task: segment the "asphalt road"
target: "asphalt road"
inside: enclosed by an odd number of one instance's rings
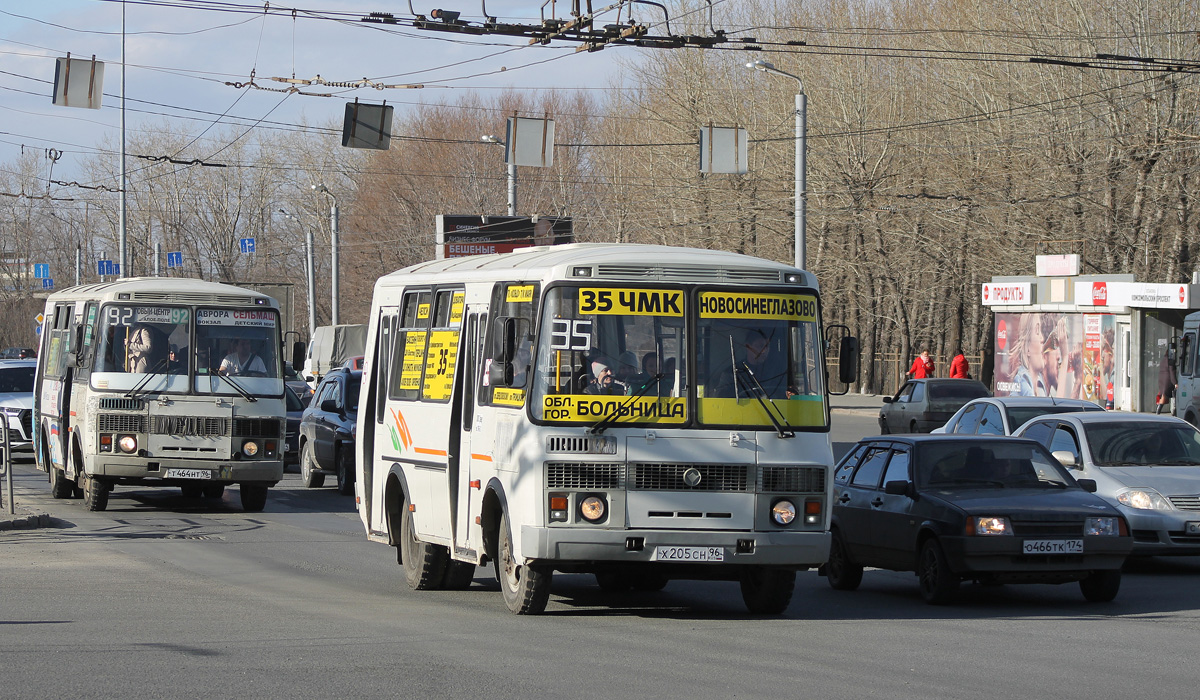
[[[294,473],[271,492],[265,512],[245,514],[233,489],[218,501],[185,501],[175,489],[116,489],[105,513],[87,513],[79,501],[53,501],[42,473],[21,465],[14,471],[19,505],[53,515],[61,527],[0,532],[0,698],[236,698],[383,697],[526,698],[576,696],[614,698],[901,698],[1192,696],[1200,678],[1193,651],[1200,647],[1200,615],[1196,614],[1200,558],[1145,560],[1128,565],[1119,597],[1111,604],[1086,604],[1076,585],[966,586],[957,605],[933,608],[920,601],[913,575],[869,570],[858,592],[835,592],[814,572],[799,574],[794,601],[783,617],[747,615],[735,583],[673,582],[659,593],[605,594],[586,576],[557,575],[546,615],[522,619],[507,612],[490,571],[480,569],[469,591],[415,592],[407,589],[390,547],[366,541],[350,500],[329,488],[305,491]],[[836,413],[834,438],[840,451],[876,427],[871,411]]]

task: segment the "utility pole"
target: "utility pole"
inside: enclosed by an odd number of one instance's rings
[[[778,69],[770,62],[763,60],[757,60],[745,65],[750,68],[794,79],[798,84],[798,91],[795,97],[795,154],[794,177],[795,188],[794,239],[794,266],[805,270],[806,260],[806,105],[807,99],[801,78],[797,76]]]
[[[331,301],[331,325],[339,325],[339,245],[338,241],[339,231],[339,210],[336,196],[323,184],[316,184],[311,186],[314,191],[328,195],[332,199],[331,212]]]
[[[507,170],[507,212],[508,216],[516,216],[516,200],[517,196],[516,181],[516,167],[515,158],[509,158],[506,152]],[[505,141],[494,135],[481,136],[481,141],[487,143],[505,145]]]
[[[315,277],[313,248],[314,244],[312,227],[306,225],[298,218],[281,208],[278,212],[301,225],[305,231],[306,275],[309,336],[310,341],[315,333],[316,321],[315,298]]]

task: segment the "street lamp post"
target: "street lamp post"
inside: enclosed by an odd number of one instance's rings
[[[310,341],[315,333],[316,321],[315,298],[315,277],[312,227],[304,225],[299,219],[283,209],[278,209],[279,213],[301,225],[305,229],[306,274],[309,335]]]
[[[508,212],[508,216],[516,216],[516,169],[515,158],[509,158],[507,165],[507,194],[508,200],[507,204]],[[505,141],[494,135],[486,135],[481,137],[482,142],[505,145]]]
[[[339,227],[339,210],[336,196],[323,184],[316,184],[311,186],[314,191],[328,195],[332,199],[331,214],[331,263],[332,267],[331,274],[331,325],[339,325],[339,247],[338,243]]]
[[[757,60],[745,65],[750,68],[791,78],[797,81],[798,91],[795,97],[795,162],[794,166],[795,200],[794,264],[797,268],[805,269],[806,261],[806,115],[807,97],[800,77],[778,69],[770,62],[763,60]]]

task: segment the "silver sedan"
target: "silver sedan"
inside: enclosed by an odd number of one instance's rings
[[[1017,431],[1017,435],[1033,439],[1045,445],[1063,465],[1069,467],[1077,478],[1090,478],[1097,482],[1097,494],[1117,507],[1127,519],[1134,538],[1133,555],[1200,555],[1200,431],[1183,420],[1171,416],[1120,412],[1085,412],[1043,416],[1029,421]]]
[[[933,433],[996,435],[1011,435],[1028,420],[1042,415],[1081,411],[1104,411],[1102,407],[1094,402],[1078,399],[1066,399],[1050,397],[1008,396],[978,398],[964,405],[941,427],[934,429]]]

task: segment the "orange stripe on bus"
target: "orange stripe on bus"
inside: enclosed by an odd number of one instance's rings
[[[447,456],[447,451],[443,450],[415,447],[414,451],[421,454],[424,454],[440,456]]]
[[[78,414],[74,411],[70,411],[70,416],[72,417],[76,417],[77,415]]]
[[[476,460],[488,462],[492,462],[493,460],[491,456],[489,455],[478,454],[472,453],[471,458]]]

